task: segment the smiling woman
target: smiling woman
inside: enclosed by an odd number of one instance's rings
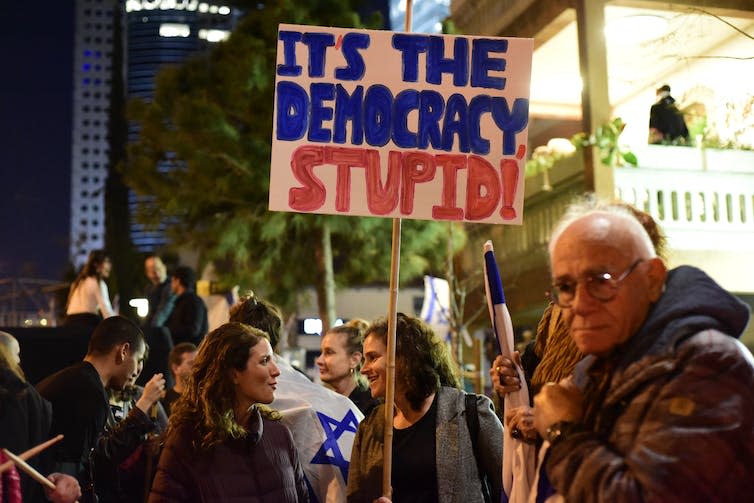
[[[273,399],[279,370],[272,357],[272,348],[265,332],[240,323],[232,322],[223,325],[208,334],[199,349],[186,390],[175,403],[149,502],[177,501],[196,502],[225,501],[229,499],[289,502],[309,501],[303,474],[290,432],[279,420],[281,414],[258,404],[269,404]]]
[[[395,413],[393,419],[393,461],[391,479],[394,501],[462,503],[499,501],[501,488],[502,428],[487,397],[465,393],[458,389],[458,382],[446,344],[422,320],[399,313],[396,326],[396,348]],[[380,404],[359,426],[352,451],[348,483],[348,501],[370,503],[383,494],[382,488],[385,406]],[[387,320],[380,319],[365,330],[363,374],[367,377],[373,398],[383,398],[386,393]]]

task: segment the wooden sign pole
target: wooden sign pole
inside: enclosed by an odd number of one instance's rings
[[[395,359],[397,312],[397,300],[399,288],[400,251],[401,241],[401,218],[394,218],[392,225],[392,240],[390,285],[388,315],[388,328],[385,408],[384,440],[383,449],[383,496],[392,498],[392,487],[391,483],[393,427],[395,384]],[[412,0],[406,0],[406,13],[404,31],[411,32]]]

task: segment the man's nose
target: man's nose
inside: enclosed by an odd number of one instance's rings
[[[572,312],[577,315],[583,315],[595,310],[601,303],[598,299],[594,298],[587,290],[587,283],[583,282],[578,282],[575,287],[575,291],[571,307]]]

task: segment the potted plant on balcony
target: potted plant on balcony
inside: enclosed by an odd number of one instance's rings
[[[549,180],[549,171],[557,161],[574,155],[576,151],[590,147],[597,147],[602,164],[611,168],[626,165],[637,166],[637,156],[619,143],[619,137],[625,126],[625,122],[620,118],[615,118],[614,120],[596,128],[594,134],[578,133],[569,140],[557,138],[548,141],[547,145],[536,147],[526,165],[526,177],[532,177],[541,173],[543,177],[543,185],[542,190],[547,191],[553,190]]]

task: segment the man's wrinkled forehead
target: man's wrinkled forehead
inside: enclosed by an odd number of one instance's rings
[[[551,261],[566,251],[575,256],[583,255],[585,259],[590,255],[598,254],[628,259],[649,258],[655,255],[648,236],[638,221],[630,217],[608,213],[595,212],[576,219],[566,226],[557,236],[552,236],[555,241],[550,244]],[[607,257],[596,257],[602,259]]]

